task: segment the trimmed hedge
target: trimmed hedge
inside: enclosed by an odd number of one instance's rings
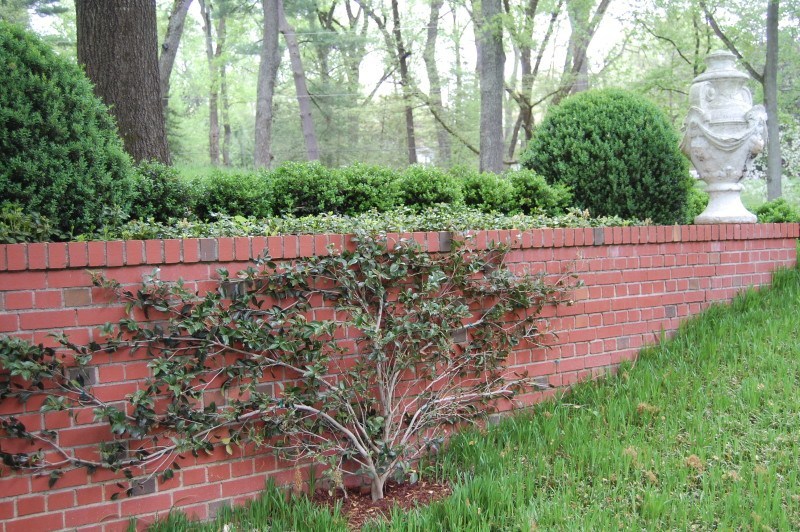
[[[463,202],[463,194],[460,181],[453,175],[436,168],[419,165],[411,165],[401,175],[398,182],[400,192],[401,204],[416,209],[420,209],[438,204],[459,204]]]
[[[200,219],[208,220],[218,215],[264,217],[272,215],[272,183],[267,174],[260,172],[235,172],[220,170],[216,170],[208,176],[195,180],[193,194],[195,198],[195,214]],[[180,217],[176,213],[173,217]]]
[[[571,189],[576,207],[587,209],[595,216],[620,216],[626,218],[649,219],[658,224],[680,223],[686,219],[689,190],[692,186],[688,160],[680,153],[677,133],[661,110],[643,97],[616,88],[584,92],[566,99],[558,106],[550,109],[521,158],[523,166],[543,175],[550,184],[560,183]]]
[[[136,169],[134,176],[134,182],[131,209],[131,218],[145,220],[150,219],[160,222],[166,222],[171,218],[188,218],[194,215],[196,199],[190,186],[182,180],[180,175],[176,168],[154,161],[141,163]]]
[[[779,198],[765,203],[759,207],[756,211],[759,223],[767,223],[800,222],[800,210],[795,206],[789,203],[783,198]]]
[[[344,189],[345,183],[344,177],[339,173],[328,169],[319,163],[301,163],[289,162],[281,165],[271,175],[272,182],[273,208],[276,213],[304,216],[330,212],[339,213],[343,207],[343,198],[340,192]]]
[[[514,188],[511,181],[506,177],[492,173],[480,173],[472,169],[460,168],[455,168],[449,171],[461,181],[465,205],[476,208],[484,212],[492,212],[511,213],[520,211],[520,206],[516,200]]]

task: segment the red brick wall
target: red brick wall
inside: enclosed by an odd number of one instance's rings
[[[478,247],[489,241],[512,242],[509,262],[557,273],[571,266],[586,285],[574,293],[575,304],[548,310],[551,331],[559,333],[549,350],[520,347],[508,361],[556,387],[604,373],[624,359],[632,359],[643,345],[656,342],[662,331],[674,331],[683,318],[696,314],[713,302],[727,300],[745,287],[769,283],[773,269],[795,265],[799,224],[734,225],[535,230],[525,231],[481,231],[474,234]],[[97,326],[123,317],[123,308],[112,301],[106,291],[92,287],[88,270],[98,270],[123,283],[136,285],[157,267],[163,280],[182,279],[201,289],[213,286],[217,267],[236,272],[267,249],[274,259],[290,259],[325,252],[327,244],[344,245],[346,237],[337,235],[0,245],[0,332],[52,345],[48,333],[65,331],[78,344],[95,338]],[[209,518],[221,504],[242,502],[258,494],[270,474],[282,482],[292,482],[293,465],[280,463],[270,454],[235,454],[231,458],[221,448],[211,456],[185,460],[173,480],[147,483],[141,495],[110,501],[118,477],[103,470],[88,476],[84,469],[69,472],[50,490],[47,477],[18,476],[6,468],[0,471],[0,532],[66,529],[97,530],[125,530],[132,515],[147,523],[175,506],[199,518]],[[144,356],[116,353],[97,358],[97,390],[110,400],[123,398],[148,374]],[[48,427],[61,427],[60,445],[79,448],[106,437],[106,428],[93,423],[90,410],[71,420],[63,413],[46,413]],[[17,415],[30,430],[46,422],[34,399],[24,406],[12,401],[0,402],[0,415]],[[450,233],[413,233],[413,237],[434,252],[447,248]],[[542,399],[548,392],[540,392],[521,398],[525,403]],[[0,437],[0,449],[16,451],[11,440]]]

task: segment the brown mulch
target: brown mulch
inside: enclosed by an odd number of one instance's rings
[[[341,511],[348,524],[350,530],[358,530],[369,520],[387,517],[395,506],[406,511],[417,506],[423,506],[447,496],[452,492],[448,484],[421,480],[414,484],[405,483],[401,484],[390,482],[385,486],[385,497],[378,501],[372,502],[369,489],[349,488],[347,498],[343,497],[342,491],[338,489],[331,494],[326,491],[319,490],[312,499],[319,504],[333,507],[337,502],[341,502]]]

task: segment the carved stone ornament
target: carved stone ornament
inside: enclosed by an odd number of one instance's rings
[[[741,183],[747,167],[763,149],[767,138],[766,122],[767,116],[763,105],[752,106],[752,92],[744,85],[749,79],[748,75],[736,69],[734,55],[726,51],[716,51],[706,57],[707,71],[693,80],[690,90],[690,109],[684,123],[684,137],[680,148],[692,162],[700,177],[706,184],[710,199],[707,208],[694,220],[695,224],[736,223],[756,223],[757,217],[745,208],[741,201],[740,194],[743,187]]]

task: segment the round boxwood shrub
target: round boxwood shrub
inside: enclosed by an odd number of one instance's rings
[[[708,204],[710,198],[708,193],[703,190],[697,183],[689,189],[687,211],[684,223],[688,224],[692,224],[695,217],[699,216],[704,211]]]
[[[102,102],[93,94],[91,84],[78,66],[58,56],[36,36],[0,19],[0,136],[0,202],[19,205],[26,211],[46,217],[62,231],[76,233],[89,232],[102,226],[110,212],[127,214],[132,185],[132,164],[118,136],[115,124]]]
[[[397,174],[394,170],[381,166],[370,166],[357,163],[337,171],[341,175],[343,188],[340,192],[342,199],[342,205],[341,209],[344,214],[353,215],[364,213],[373,210],[380,212],[386,212],[396,207],[400,201]]]
[[[572,196],[568,188],[561,183],[549,184],[542,176],[531,170],[509,171],[507,175],[512,188],[514,202],[520,212],[527,214],[543,214],[554,216],[565,213],[572,203]]]
[[[513,187],[511,183],[506,177],[488,172],[480,173],[472,169],[457,167],[450,170],[451,174],[456,176],[461,182],[465,205],[476,208],[486,213],[493,212],[508,213],[518,211],[518,205],[515,200]]]
[[[403,172],[398,182],[402,204],[406,206],[418,209],[442,203],[459,204],[463,202],[463,193],[459,179],[436,168],[419,165],[411,165]]]
[[[142,220],[152,219],[159,222],[166,222],[171,218],[189,218],[193,216],[194,207],[193,202],[194,198],[190,186],[182,180],[180,174],[175,168],[156,161],[141,163],[136,167],[131,208],[131,218]]]
[[[195,193],[196,197],[195,212],[200,219],[207,220],[213,218],[215,214],[262,218],[272,215],[272,198],[271,183],[268,175],[263,172],[235,172],[220,170],[215,170],[210,175],[197,180]]]
[[[288,162],[278,167],[272,174],[273,196],[273,207],[275,214],[300,216],[313,215],[330,212],[339,213],[343,207],[343,199],[341,192],[344,188],[344,177],[338,172],[330,170],[317,162],[306,163]]]
[[[655,223],[670,224],[683,221],[686,215],[689,190],[693,183],[688,172],[688,162],[680,152],[677,134],[662,111],[646,99],[617,88],[584,92],[569,98],[550,110],[538,128],[522,158],[522,165],[541,174],[551,183],[562,183],[572,190],[575,206],[589,210],[593,216],[619,216],[625,218],[651,219]]]

